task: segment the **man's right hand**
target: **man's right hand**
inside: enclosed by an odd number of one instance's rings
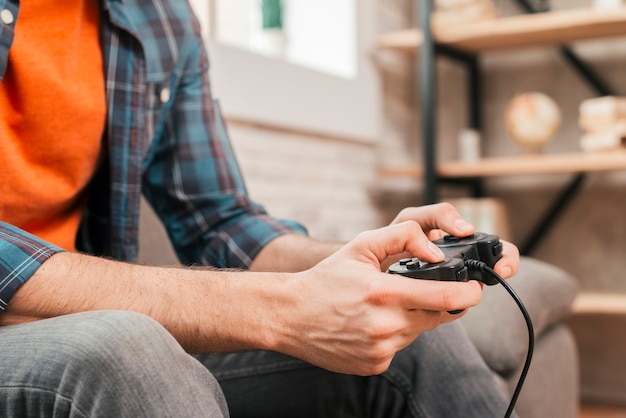
[[[275,323],[284,325],[278,331],[282,336],[273,349],[290,354],[332,371],[363,375],[379,374],[387,369],[395,354],[413,341],[423,332],[459,317],[447,311],[466,309],[477,304],[481,297],[481,286],[476,282],[444,282],[411,279],[401,276],[381,273],[380,265],[389,255],[408,252],[421,259],[432,262],[441,261],[443,256],[438,248],[432,244],[416,222],[407,221],[377,230],[365,232],[316,266],[287,280],[286,284],[295,298],[290,309],[279,313]]]

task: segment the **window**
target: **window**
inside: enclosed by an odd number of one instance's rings
[[[356,0],[213,0],[212,3],[206,0],[193,0],[193,4],[207,29],[206,33],[211,35],[216,41],[229,45],[244,48],[254,52],[282,58],[292,63],[346,78],[355,78],[357,69],[356,50]]]
[[[376,74],[371,64],[370,56],[373,40],[374,0],[264,0],[190,0],[203,25],[211,57],[212,78],[216,94],[221,101],[226,115],[297,128],[312,129],[356,137],[372,137],[377,129],[377,94]]]

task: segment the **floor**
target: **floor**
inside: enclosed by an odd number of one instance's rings
[[[579,418],[626,418],[626,407],[617,407],[594,405],[583,405],[580,412]]]
[[[589,315],[573,315],[568,321],[576,341],[579,353],[580,363],[580,378],[581,384],[580,391],[585,408],[581,408],[580,418],[626,418],[626,363],[624,359],[624,348],[626,344],[626,335],[623,331],[626,327],[626,315]],[[600,398],[605,398],[608,403],[602,403]],[[609,403],[608,399],[615,399],[614,403]]]

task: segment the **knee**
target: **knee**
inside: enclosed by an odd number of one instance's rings
[[[55,392],[74,394],[82,387],[118,387],[126,380],[142,380],[133,376],[140,371],[145,376],[147,370],[162,370],[164,364],[175,364],[177,359],[188,357],[170,334],[154,320],[144,315],[121,311],[94,311],[58,317],[22,325],[17,328],[13,341],[13,345],[23,344],[22,350],[15,351],[14,367],[4,371],[11,374],[11,379],[21,382],[26,387],[40,387]]]
[[[83,344],[96,344],[97,348],[108,347],[114,349],[126,347],[130,348],[148,345],[153,340],[173,341],[173,338],[165,328],[155,320],[143,314],[129,311],[95,311],[77,314],[72,334],[76,336],[77,342]]]
[[[85,411],[87,416],[94,416],[103,411],[109,416],[175,416],[177,411],[189,409],[213,412],[192,414],[188,416],[227,416],[227,410],[221,390],[210,372],[183,349],[168,331],[157,322],[145,315],[122,311],[94,311],[34,322],[20,329],[30,336],[30,345],[24,349],[29,353],[20,363],[22,387],[27,388],[40,388],[54,401],[58,396],[71,400],[72,407]]]
[[[134,364],[149,361],[154,357],[161,357],[176,353],[183,353],[183,350],[169,332],[155,320],[145,315],[127,311],[96,311],[78,314],[73,318],[73,326],[64,337],[63,349],[67,350],[66,355],[80,363],[97,363],[102,367],[118,367],[124,371],[127,367],[127,363]],[[156,358],[152,361],[159,362]]]

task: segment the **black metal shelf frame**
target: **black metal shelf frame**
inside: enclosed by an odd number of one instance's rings
[[[464,64],[468,75],[468,127],[478,130],[482,129],[480,60],[477,54],[471,54],[436,44],[431,30],[430,19],[433,7],[433,0],[416,0],[416,9],[423,38],[420,54],[416,54],[416,67],[419,71],[418,95],[420,99],[422,128],[424,179],[424,204],[434,203],[438,201],[438,183],[452,183],[465,185],[471,188],[473,197],[485,196],[484,179],[470,177],[466,178],[450,179],[438,178],[436,167],[436,88],[437,78],[435,61],[438,54],[454,59]],[[582,187],[587,176],[585,173],[576,173],[551,204],[520,248],[521,255],[531,254],[572,201]],[[560,46],[559,50],[562,56],[587,84],[601,96],[613,94],[610,89],[592,69],[576,53],[566,46]],[[527,13],[543,12],[549,10],[545,4],[539,10],[527,0],[514,0]]]

